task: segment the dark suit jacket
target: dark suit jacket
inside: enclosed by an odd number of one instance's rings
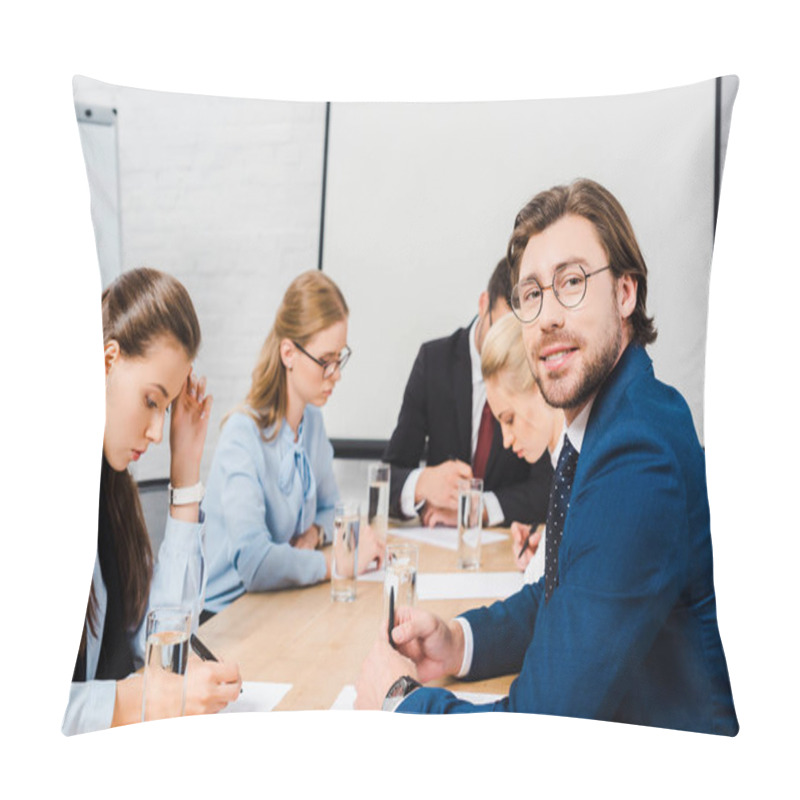
[[[650,360],[641,347],[631,345],[595,399],[581,450],[559,553],[559,584],[546,604],[543,579],[502,602],[466,613],[475,637],[470,679],[520,671],[507,697],[494,704],[476,706],[460,701],[445,690],[423,688],[411,694],[399,709],[409,712],[521,711],[618,721],[734,736],[739,731],[716,615],[704,456],[687,405],[677,391],[655,380]]]
[[[418,467],[424,454],[426,437],[428,441],[427,465],[435,466],[453,457],[471,464],[472,398],[472,374],[469,350],[469,328],[461,328],[450,336],[422,344],[407,384],[397,424],[383,457],[384,461],[391,464],[390,499],[390,515],[401,518],[400,499],[402,488],[410,472]],[[546,451],[538,463],[531,465],[503,448],[499,424],[494,420],[494,435],[484,478],[484,490],[495,492],[505,517],[505,525],[514,520],[536,524],[545,521],[552,471],[549,455]]]

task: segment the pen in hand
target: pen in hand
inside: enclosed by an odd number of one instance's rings
[[[191,634],[190,639],[190,644],[194,652],[204,661],[209,661],[218,662],[218,659],[214,655],[201,641],[195,634]]]
[[[528,547],[533,536],[536,530],[532,529],[531,530],[525,539],[521,548],[518,554],[517,559],[521,558],[523,554]]]
[[[388,625],[388,636],[389,642],[393,649],[398,650],[392,638],[392,631],[394,627],[394,587],[390,586]]]
[[[204,661],[210,661],[219,663],[219,661],[216,657],[203,643],[195,634],[191,634],[190,639],[190,645],[193,651]],[[240,695],[243,692],[243,688],[240,688]]]

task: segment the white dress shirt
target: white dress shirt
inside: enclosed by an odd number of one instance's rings
[[[472,388],[471,447],[471,453],[474,459],[483,409],[486,399],[486,390],[481,368],[481,359],[475,341],[475,334],[480,317],[477,317],[469,329],[469,348],[471,368]],[[402,514],[411,517],[418,513],[425,501],[415,504],[416,486],[423,468],[417,468],[409,474],[403,486],[400,503]],[[497,525],[506,517],[494,492],[484,492],[483,496],[484,508],[486,509],[488,526]]]
[[[594,399],[593,397],[577,416],[569,426],[565,425],[556,451],[550,455],[555,468],[565,435],[569,436],[570,441],[577,452],[580,453],[587,425]],[[467,675],[470,669],[473,655],[474,642],[471,627],[466,619],[462,617],[456,617],[457,622],[462,626],[464,637],[464,653],[461,668],[457,675],[458,678]],[[534,561],[541,562],[541,571],[537,580],[543,575],[543,571],[546,531],[545,529],[536,554],[528,564],[529,568]],[[528,570],[526,567],[525,576],[526,582],[532,583],[536,580],[528,580]],[[535,565],[531,570],[531,576],[537,568]]]

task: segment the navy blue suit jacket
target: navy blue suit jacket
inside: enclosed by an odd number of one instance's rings
[[[559,583],[548,604],[544,601],[544,579],[501,602],[465,613],[474,634],[474,653],[469,680],[519,672],[507,697],[493,704],[471,705],[443,689],[422,688],[411,694],[397,710],[413,713],[450,713],[480,711],[520,711],[617,721],[735,736],[738,728],[724,654],[717,625],[704,457],[688,407],[679,392],[655,380],[650,359],[640,346],[630,345],[597,395],[590,416],[579,458],[559,555]]]

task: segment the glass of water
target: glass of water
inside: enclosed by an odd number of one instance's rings
[[[483,479],[473,479],[458,481],[458,565],[461,569],[476,570],[480,568],[480,552],[483,510]]]
[[[367,522],[373,530],[377,538],[385,545],[387,540],[390,479],[390,466],[382,463],[369,464],[368,471],[368,505]]]
[[[349,602],[356,598],[356,579],[358,563],[358,545],[360,522],[360,508],[357,503],[347,502],[336,503],[334,514],[334,525],[331,567],[331,596],[334,601]]]
[[[416,602],[416,587],[417,581],[419,553],[417,545],[410,543],[388,544],[386,555],[383,600],[383,618],[388,626],[390,605],[396,610],[399,606],[414,606]]]
[[[143,674],[142,721],[182,716],[184,711],[186,684],[186,669],[189,652],[189,641],[193,611],[182,608],[159,608],[149,611],[146,620],[146,636],[145,659]]]

